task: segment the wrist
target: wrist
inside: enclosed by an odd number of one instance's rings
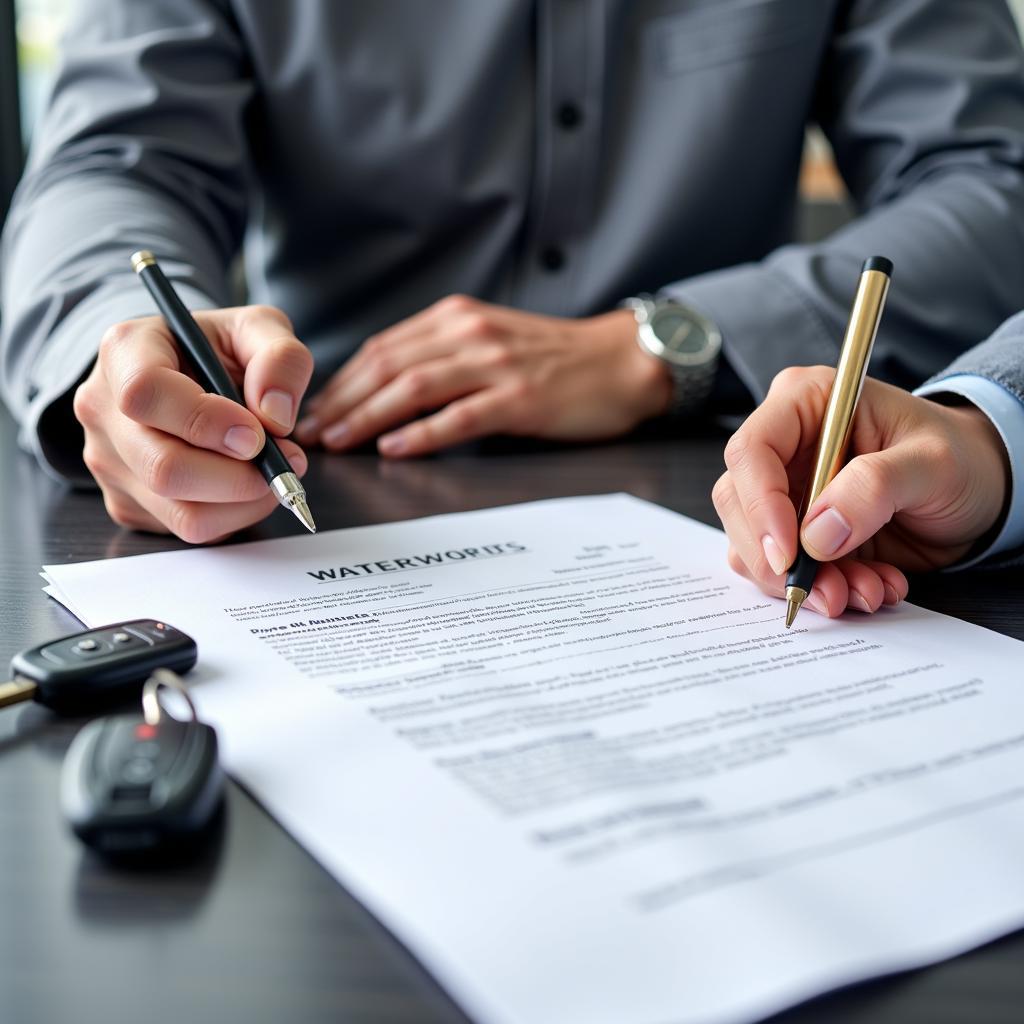
[[[673,381],[669,369],[663,362],[641,348],[636,341],[636,320],[632,309],[622,308],[591,318],[590,325],[607,337],[617,356],[610,364],[615,366],[638,421],[650,419],[667,413],[672,403]]]
[[[978,503],[976,515],[977,538],[990,538],[1000,528],[1005,517],[1012,485],[1010,461],[1003,438],[987,414],[972,403],[958,406],[947,406],[946,410],[953,419],[954,428],[965,441],[969,471]]]

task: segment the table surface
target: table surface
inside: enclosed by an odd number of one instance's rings
[[[467,1019],[408,952],[238,787],[230,783],[224,824],[207,854],[187,866],[126,872],[109,868],[88,854],[66,831],[58,815],[58,780],[62,756],[82,720],[59,720],[36,705],[0,711],[0,1022],[18,1024],[209,1021],[228,1022],[463,1022]],[[339,457],[313,454],[307,483],[322,530],[561,496],[626,491],[708,523],[717,523],[708,495],[721,467],[722,434],[678,438],[652,433],[614,444],[574,448],[494,442],[426,460],[390,464],[367,453]],[[181,546],[171,539],[122,531],[109,522],[97,494],[71,491],[49,480],[14,444],[14,425],[0,408],[0,665],[24,647],[80,627],[76,620],[40,592],[41,565],[142,553]],[[872,1024],[1019,1022],[1024,1001],[1024,932],[943,964],[830,994],[773,1018],[776,1024],[868,1022]],[[1024,639],[1024,572],[937,575],[913,581],[911,596],[918,603]],[[281,510],[240,540],[293,534],[296,524]]]

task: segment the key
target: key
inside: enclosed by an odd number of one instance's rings
[[[139,619],[114,624],[59,638],[16,655],[11,663],[11,682],[0,684],[0,707],[31,699],[60,714],[77,714],[138,696],[146,679],[159,667],[182,673],[189,671],[196,662],[197,648],[194,639],[167,623],[151,619]]]
[[[65,758],[61,779],[61,800],[64,816],[77,836],[101,854],[116,859],[184,853],[211,836],[210,826],[222,801],[224,786],[215,729],[199,720],[195,708],[179,676],[162,668],[146,681],[143,690],[143,716],[126,715],[97,719],[85,726],[74,739]],[[166,689],[176,690],[189,708],[190,718],[182,720],[166,713],[159,696]]]

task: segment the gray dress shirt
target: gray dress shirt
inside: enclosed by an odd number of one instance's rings
[[[728,360],[756,398],[787,364],[834,363],[861,261],[875,252],[892,257],[897,269],[871,372],[906,386],[922,381],[1024,304],[1024,68],[1015,27],[1004,0],[533,0],[79,0],[64,46],[60,73],[5,231],[2,260],[2,385],[7,403],[22,422],[22,442],[58,475],[81,475],[80,440],[69,414],[68,391],[89,367],[107,325],[154,311],[127,264],[133,249],[152,248],[194,309],[232,303],[229,268],[243,242],[250,297],[282,307],[314,353],[321,378],[372,333],[454,291],[549,314],[580,316],[608,310],[634,292],[669,289],[719,322]],[[803,131],[809,119],[824,127],[861,215],[821,245],[791,245]]]

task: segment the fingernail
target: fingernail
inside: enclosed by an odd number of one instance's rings
[[[766,534],[762,537],[761,542],[765,556],[774,573],[778,575],[782,574],[787,567],[787,561],[784,554],[781,549],[772,537]]]
[[[824,555],[831,555],[839,549],[851,534],[851,527],[837,510],[829,506],[802,529],[805,545]]]
[[[239,425],[231,428],[225,433],[224,442],[225,447],[241,457],[248,459],[253,457],[259,451],[261,444],[259,435],[250,427]]]
[[[848,599],[848,604],[857,610],[868,613],[872,613],[872,608],[864,596],[855,590],[850,589]]]
[[[806,605],[816,612],[827,617],[829,613],[828,606],[823,594],[818,588],[813,588],[805,602]]]
[[[885,605],[894,606],[900,603],[901,599],[898,593],[892,585],[883,581],[884,601]]]
[[[381,437],[378,442],[378,448],[384,454],[391,455],[403,453],[407,446],[406,439],[400,434],[393,434]]]
[[[300,420],[296,427],[296,433],[303,436],[315,435],[318,431],[320,426],[319,421],[315,416],[309,415]]]
[[[343,442],[349,433],[349,427],[345,422],[339,421],[326,428],[322,435],[322,441],[326,444],[339,444]]]
[[[294,402],[291,395],[279,389],[271,389],[264,393],[260,403],[260,410],[265,416],[286,429],[291,428],[294,411]]]

